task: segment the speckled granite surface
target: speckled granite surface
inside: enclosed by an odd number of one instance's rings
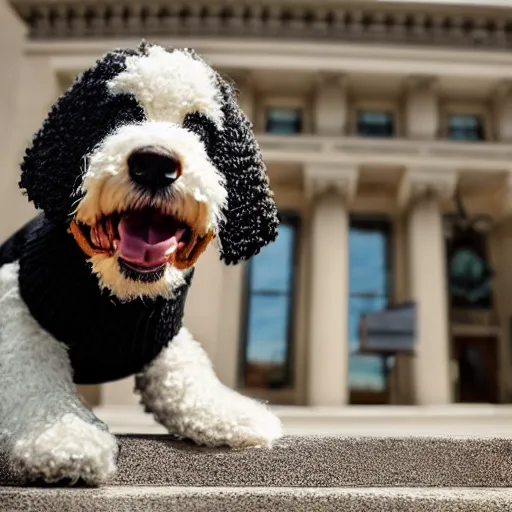
[[[121,449],[117,476],[109,485],[99,489],[69,488],[14,487],[16,483],[9,475],[4,461],[0,461],[0,512],[27,511],[41,512],[68,511],[201,510],[243,512],[265,510],[308,512],[337,510],[342,512],[403,511],[491,512],[512,511],[512,441],[507,439],[441,438],[392,438],[286,437],[270,449],[229,450],[203,448],[165,436],[134,436],[119,436]]]
[[[509,512],[512,508],[512,489],[406,489],[402,488],[384,489],[326,488],[199,488],[153,487],[111,487],[97,490],[71,489],[67,490],[55,489],[23,489],[5,488],[0,495],[0,511],[5,512],[137,512],[141,511],[164,512],[174,511],[247,512],[271,511],[288,512],[486,512]]]
[[[119,436],[121,450],[118,465],[118,473],[111,485],[190,486],[238,487],[242,486],[261,487],[382,487],[388,486],[403,487],[512,487],[512,440],[503,439],[445,438],[387,438],[287,437],[278,442],[272,449],[250,449],[238,451],[197,447],[191,443],[176,441],[168,436]],[[0,485],[16,484],[6,473],[5,466],[0,460]]]

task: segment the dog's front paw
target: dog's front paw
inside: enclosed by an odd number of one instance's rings
[[[212,434],[212,440],[217,444],[226,444],[232,448],[255,447],[270,447],[272,443],[283,435],[283,429],[280,419],[264,405],[242,395],[238,395],[236,400],[224,405],[225,409],[224,414],[217,419],[218,424],[213,425]]]
[[[227,446],[234,448],[257,447],[270,447],[274,441],[283,435],[282,422],[265,405],[237,393],[221,385],[213,386],[209,393],[199,394],[192,399],[190,395],[185,398],[168,396],[155,407],[150,408],[159,422],[166,426],[170,433],[192,440],[198,444],[212,447]]]
[[[136,388],[147,411],[152,412],[156,420],[167,428],[170,433],[189,439],[199,444],[209,446],[229,446],[235,448],[258,446],[271,446],[274,441],[283,435],[281,422],[266,405],[244,396],[223,385],[214,372],[209,357],[201,346],[186,329],[182,328],[179,333],[136,381]]]
[[[69,479],[73,484],[80,480],[89,485],[98,485],[107,481],[114,474],[116,467],[115,462],[117,455],[118,448],[116,439],[108,432],[101,430],[97,427],[84,421],[73,414],[68,414],[42,432],[36,435],[26,435],[20,438],[14,445],[10,459],[13,471],[24,481],[32,481],[41,479],[48,483],[53,483]]]

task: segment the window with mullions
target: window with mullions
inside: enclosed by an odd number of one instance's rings
[[[241,380],[244,387],[251,388],[281,389],[291,386],[291,340],[292,336],[295,268],[295,260],[298,226],[298,217],[293,215],[282,215],[277,240],[265,248],[249,261],[247,268],[246,309],[246,316]]]
[[[387,386],[386,382],[384,362],[380,356],[363,355],[359,354],[360,342],[358,329],[361,316],[367,313],[385,309],[388,305],[390,293],[390,223],[385,219],[356,218],[351,219],[349,234],[349,386],[352,391],[373,392],[384,392]]]
[[[448,120],[448,138],[455,141],[482,141],[485,139],[484,126],[483,121],[481,116],[477,115],[457,114],[459,115],[451,115]]]
[[[395,134],[395,118],[393,112],[381,111],[360,110],[357,114],[357,133],[359,136],[374,137],[393,137]]]
[[[287,135],[296,134],[302,132],[302,110],[297,108],[272,107],[267,109],[266,116],[266,132],[268,133],[280,135]]]

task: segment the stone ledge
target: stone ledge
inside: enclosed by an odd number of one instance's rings
[[[120,449],[117,477],[109,484],[115,486],[236,487],[305,487],[478,487],[495,488],[512,487],[512,440],[501,438],[486,439],[470,438],[426,438],[318,437],[312,436],[283,438],[271,449],[253,449],[237,450],[204,448],[166,436],[119,435]],[[16,483],[7,473],[4,462],[0,461],[0,485],[12,485]]]
[[[155,512],[177,510],[183,512],[194,511],[239,512],[273,510],[296,512],[404,512],[419,512],[509,512],[512,505],[512,491],[505,489],[406,489],[402,488],[382,489],[312,488],[307,489],[287,488],[186,488],[152,487],[108,487],[101,489],[24,489],[8,488],[0,489],[0,510],[5,511],[48,512],[49,510],[74,512],[119,511],[126,512],[148,510]]]
[[[384,437],[435,437],[464,436],[512,438],[512,406],[505,404],[498,405],[484,404],[450,404],[438,406],[419,406],[415,405],[401,406],[361,406],[353,405],[341,407],[299,406],[270,406],[283,423],[285,432],[290,435],[312,435],[352,437],[357,436]],[[144,413],[140,405],[110,405],[95,408],[94,412],[109,428],[114,434],[129,434],[135,432],[142,434],[166,434],[165,428],[156,423],[152,415]]]

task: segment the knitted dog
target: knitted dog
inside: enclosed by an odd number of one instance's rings
[[[144,43],[136,50],[112,50],[82,75],[56,103],[24,156],[20,186],[42,213],[10,238],[0,250],[0,447],[15,472],[25,480],[68,481],[100,485],[115,472],[117,441],[76,395],[75,384],[101,383],[134,375],[143,406],[170,432],[208,446],[267,446],[282,433],[280,422],[265,406],[225,388],[216,377],[206,353],[182,325],[185,298],[192,279],[195,262],[213,238],[226,265],[248,259],[276,237],[278,220],[273,196],[250,123],[238,107],[232,87],[192,51],[167,49]]]

